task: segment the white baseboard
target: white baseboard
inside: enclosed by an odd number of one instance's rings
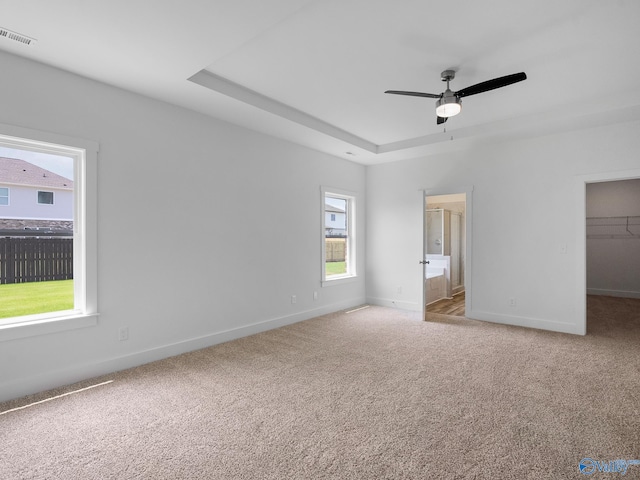
[[[365,304],[365,297],[353,299],[277,318],[257,322],[240,327],[164,345],[141,351],[57,370],[44,372],[26,378],[22,378],[4,383],[0,383],[0,402],[51,389],[123,370],[191,351],[200,349],[303,321],[323,315]]]
[[[640,299],[640,292],[632,291],[611,290],[603,289],[587,288],[587,295],[611,296],[615,297],[628,298],[633,298]]]
[[[570,323],[527,317],[500,314],[488,312],[483,312],[472,310],[471,312],[467,312],[465,316],[467,318],[508,325],[518,326],[572,334],[583,335],[587,334],[582,325],[578,325]]]
[[[499,314],[472,310],[465,314],[466,318],[485,321],[502,324],[560,332],[581,335],[585,335],[584,326],[565,322],[561,322],[535,318]],[[420,304],[415,302],[404,302],[376,297],[368,297],[367,302],[369,304],[420,312],[422,311]]]
[[[373,305],[383,306],[392,308],[396,308],[404,310],[414,311],[421,312],[422,308],[419,302],[410,302],[388,299],[376,297],[367,297],[367,303]]]

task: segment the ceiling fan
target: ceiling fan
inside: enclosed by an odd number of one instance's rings
[[[447,87],[445,91],[440,94],[435,94],[407,91],[388,90],[383,93],[412,96],[431,98],[437,99],[436,105],[437,123],[439,125],[447,121],[448,117],[456,115],[461,112],[461,98],[481,93],[513,84],[525,80],[527,77],[524,72],[517,73],[493,79],[470,86],[456,92],[449,89],[449,82],[455,78],[455,70],[444,70],[441,75],[442,81],[447,81]]]

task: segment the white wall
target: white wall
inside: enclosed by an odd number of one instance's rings
[[[447,153],[401,162],[372,166],[367,169],[367,298],[373,303],[421,310],[422,267],[418,264],[422,250],[422,189],[457,192],[460,187],[473,187],[471,216],[473,228],[471,251],[467,264],[471,282],[465,281],[472,304],[466,315],[478,319],[574,333],[584,333],[584,295],[579,299],[577,294],[584,283],[584,242],[581,246],[576,239],[582,226],[576,220],[584,206],[584,181],[580,190],[580,177],[640,167],[637,154],[640,149],[640,121],[527,139],[471,145]],[[511,298],[515,299],[516,306],[508,305]],[[567,253],[561,253],[565,244]]]
[[[364,274],[351,283],[321,288],[321,185],[357,192],[359,199],[358,231],[364,231],[365,167],[243,129],[182,109],[0,52],[3,73],[0,78],[0,123],[13,125],[96,141],[100,146],[98,161],[98,326],[0,343],[0,401],[300,320],[362,303],[365,299]],[[281,217],[289,219],[285,236],[273,229],[272,209],[263,209],[266,199],[269,205],[278,204]],[[358,272],[364,272],[364,236],[358,238]],[[129,327],[129,341],[118,342],[118,328]],[[297,304],[291,304],[291,295],[297,295]],[[319,299],[314,301],[312,292],[319,291]]]
[[[635,298],[640,298],[640,237],[620,238],[587,238],[587,289],[590,294],[608,295]],[[618,181],[591,183],[587,185],[586,191],[587,197],[586,207],[587,217],[632,216],[640,216],[640,179]],[[607,231],[599,228],[588,229],[587,234],[592,230],[597,236]],[[630,228],[632,232],[640,235],[640,226]],[[622,229],[616,229],[611,232],[618,232]]]

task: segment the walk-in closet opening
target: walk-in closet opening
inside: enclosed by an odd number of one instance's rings
[[[640,222],[640,178],[586,184],[586,258],[587,296],[610,296],[612,304],[624,309],[625,299],[640,299]]]

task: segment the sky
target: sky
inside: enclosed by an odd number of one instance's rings
[[[74,176],[73,171],[73,159],[69,157],[29,151],[20,149],[9,148],[0,146],[0,157],[21,159],[69,179],[73,180]]]

